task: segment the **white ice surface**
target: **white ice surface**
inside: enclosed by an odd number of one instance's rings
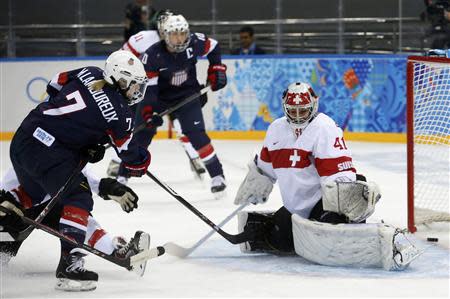
[[[165,255],[149,262],[145,276],[141,278],[95,256],[88,256],[86,268],[97,271],[100,275],[97,291],[84,293],[65,293],[54,290],[54,273],[59,257],[59,240],[40,231],[35,231],[23,245],[17,257],[12,260],[8,267],[0,268],[0,298],[131,298],[154,297],[450,297],[448,230],[440,233],[425,233],[410,237],[422,247],[430,246],[427,251],[404,272],[389,272],[379,269],[363,269],[337,268],[314,265],[298,257],[278,257],[266,255],[245,255],[240,252],[238,246],[232,245],[217,234],[185,260]],[[107,202],[97,197],[93,214],[106,230],[116,235],[132,236],[136,230],[145,230],[152,235],[152,247],[171,241],[188,248],[210,230],[208,226],[147,177],[130,180],[130,186],[140,195],[139,210],[126,215],[115,202]],[[233,197],[246,172],[245,165],[261,143],[253,141],[213,141],[214,146],[223,164],[228,184],[227,197],[219,201],[213,200],[209,190],[209,179],[202,183],[194,179],[185,156],[178,142],[169,140],[157,140],[151,145],[152,163],[149,170],[175,190],[214,222],[218,223],[235,209]],[[348,142],[353,153],[356,169],[380,185],[383,196],[374,215],[370,219],[371,223],[382,219],[387,223],[406,228],[406,146],[401,144],[385,144]],[[275,210],[281,206],[279,191],[276,186],[267,204],[246,209]],[[9,142],[0,142],[1,177],[10,166],[9,157]],[[106,158],[94,166],[97,173],[103,177],[110,159]],[[426,243],[416,237],[439,236],[439,243]],[[236,233],[236,221],[232,221],[223,229],[230,233]]]

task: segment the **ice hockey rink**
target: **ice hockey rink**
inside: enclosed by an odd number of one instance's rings
[[[447,232],[421,233],[409,238],[426,251],[404,272],[388,272],[381,269],[361,269],[315,265],[299,257],[281,257],[266,255],[249,255],[241,253],[238,246],[229,243],[217,234],[212,237],[187,258],[181,259],[167,254],[149,261],[145,276],[141,278],[117,266],[95,256],[87,257],[86,267],[99,273],[98,287],[94,292],[80,293],[65,293],[54,290],[55,278],[54,273],[59,257],[59,240],[41,231],[35,231],[23,245],[18,255],[7,266],[0,269],[0,298],[115,298],[172,297],[406,297],[450,297],[448,230],[447,226]],[[210,231],[209,227],[190,211],[147,177],[130,179],[130,185],[140,196],[139,209],[129,214],[124,213],[117,204],[96,197],[93,214],[107,231],[130,238],[136,230],[144,230],[150,233],[153,247],[171,241],[188,248]],[[213,143],[222,162],[228,184],[227,197],[215,201],[209,191],[208,177],[202,182],[195,179],[189,168],[188,160],[180,145],[175,140],[157,140],[151,145],[152,163],[149,170],[160,179],[165,182],[214,222],[218,223],[236,208],[233,204],[234,195],[246,173],[246,163],[259,148],[260,141],[241,141],[215,140]],[[357,171],[380,184],[382,196],[374,215],[369,218],[369,222],[382,221],[402,228],[406,227],[406,144],[348,142]],[[274,210],[281,206],[279,190],[275,187],[266,205],[248,207],[247,209]],[[1,176],[10,167],[9,156],[9,142],[1,142]],[[104,176],[109,160],[107,156],[103,161],[93,166],[97,175]],[[237,222],[234,218],[223,229],[229,233],[237,233]],[[424,242],[425,237],[439,237],[439,243]]]

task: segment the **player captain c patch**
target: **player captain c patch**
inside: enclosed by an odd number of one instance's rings
[[[171,85],[175,86],[179,86],[181,85],[187,80],[188,76],[187,72],[185,70],[181,70],[183,71],[180,71],[173,73],[171,80]]]

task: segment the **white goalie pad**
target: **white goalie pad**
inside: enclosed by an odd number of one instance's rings
[[[339,182],[333,181],[322,185],[322,194],[323,210],[343,214],[348,217],[350,221],[357,223],[363,221],[373,214],[376,204],[381,197],[378,185],[374,182],[365,182],[361,181],[351,182]]]
[[[253,160],[248,164],[249,170],[244,180],[241,184],[236,195],[235,199],[234,204],[239,205],[245,203],[251,203],[256,204],[265,202],[270,194],[273,188],[273,182],[268,176],[264,175],[260,169],[256,166]]]
[[[308,260],[322,265],[333,266],[372,267],[382,268],[386,270],[404,270],[413,260],[419,256],[422,252],[409,242],[401,231],[391,226],[383,224],[338,224],[336,225],[308,220],[294,214],[292,217],[292,224],[295,252],[299,255]],[[403,243],[399,241],[403,238]]]

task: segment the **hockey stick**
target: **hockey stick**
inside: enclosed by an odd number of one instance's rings
[[[154,181],[160,186],[174,197],[181,203],[208,225],[214,229],[218,233],[232,244],[239,244],[247,241],[252,238],[251,231],[245,232],[235,235],[228,234],[215,224],[208,218],[178,194],[165,183],[161,181],[148,171],[145,173]]]
[[[191,102],[196,99],[210,90],[210,86],[208,85],[207,85],[198,92],[193,94],[190,96],[186,98],[177,104],[169,108],[158,114],[161,118],[162,117],[171,113],[183,106]],[[143,123],[138,126],[135,129],[133,133],[139,132],[140,131],[144,129],[147,125],[147,123]]]
[[[49,212],[56,204],[62,195],[72,184],[75,179],[81,172],[88,162],[87,160],[81,160],[78,165],[74,170],[61,188],[57,192],[48,202],[46,206],[36,218],[34,221],[37,223],[39,223],[46,217]],[[14,239],[17,241],[22,241],[26,239],[30,235],[33,230],[35,226],[29,225],[28,227],[18,233],[17,234]]]
[[[203,237],[192,246],[190,248],[186,248],[178,245],[176,243],[170,242],[163,245],[167,253],[176,256],[180,258],[184,258],[191,254],[195,250],[200,246],[207,240],[217,231],[212,230]],[[221,222],[218,225],[218,227],[223,227],[227,223],[239,212],[249,205],[249,203],[244,203],[235,210]]]
[[[158,114],[161,118],[162,117],[173,112],[183,106],[190,102],[191,102],[210,90],[210,86],[208,84],[207,86],[200,90],[199,92],[195,93],[188,97],[183,100],[177,104],[169,108]],[[133,129],[133,134],[135,134],[141,131],[145,128],[147,127],[148,123],[143,123]],[[105,146],[106,149],[110,148],[113,145],[109,144]]]
[[[121,259],[111,255],[102,252],[90,246],[85,244],[81,244],[70,238],[64,235],[58,231],[43,224],[27,217],[25,216],[21,217],[24,222],[35,228],[40,229],[54,236],[75,246],[83,249],[89,252],[113,263],[119,266],[126,268],[127,270],[131,270],[134,265],[140,264],[145,261],[156,257],[165,254],[165,249],[160,246],[149,250],[145,250],[136,255],[130,257],[125,259]],[[1,206],[0,209],[5,212],[11,212]]]

